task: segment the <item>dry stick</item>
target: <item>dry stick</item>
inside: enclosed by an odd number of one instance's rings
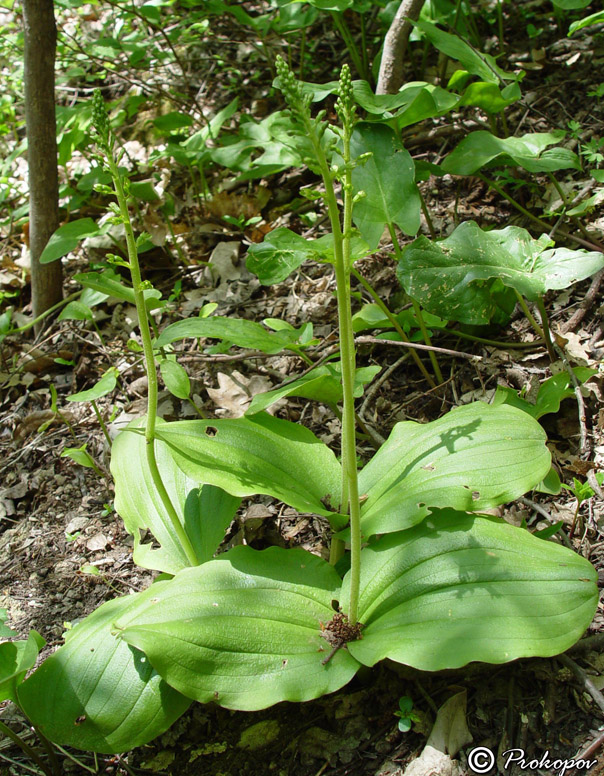
[[[557,658],[563,665],[571,670],[581,685],[583,690],[589,693],[604,715],[604,695],[598,690],[589,676],[579,665],[565,654],[557,655]]]
[[[553,525],[555,521],[546,509],[541,505],[523,496],[519,501],[544,517],[549,523]],[[575,550],[568,536],[563,531],[559,535],[563,543],[570,549]]]
[[[409,358],[410,353],[406,353],[384,371],[368,388],[362,405],[358,413],[361,418],[364,418],[366,409],[376,393],[383,384],[394,372],[400,366]]]
[[[585,404],[581,390],[581,386],[568,360],[564,351],[556,342],[552,342],[553,348],[560,357],[573,385],[575,396],[577,401],[580,431],[580,455],[583,460],[587,460],[591,453],[591,443],[587,431],[587,424]]]
[[[418,343],[407,342],[380,338],[366,335],[355,338],[355,342],[359,344],[364,344],[368,343],[375,344],[384,344],[421,350],[432,351],[438,353],[465,358],[469,360],[483,361],[483,357],[454,350],[432,346],[425,345]]]
[[[604,645],[604,632],[584,638],[567,651],[573,654],[578,654],[594,650],[600,650]]]
[[[604,732],[602,732],[591,744],[584,749],[574,758],[576,762],[580,760],[587,760],[598,751],[604,742]],[[577,768],[574,768],[569,771],[564,771],[570,776],[573,774],[577,773]]]
[[[604,275],[604,270],[602,270],[593,277],[591,284],[582,301],[579,307],[576,311],[566,323],[562,325],[561,330],[563,334],[575,330],[582,321],[588,310],[592,307],[596,300]]]

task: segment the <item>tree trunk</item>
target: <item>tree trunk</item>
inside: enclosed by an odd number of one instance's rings
[[[409,37],[412,27],[411,21],[417,21],[425,0],[402,0],[400,5],[385,38],[376,90],[376,94],[392,94],[397,92],[403,84],[403,63]]]
[[[29,211],[29,235],[31,266],[32,304],[35,318],[62,299],[62,269],[60,261],[42,265],[39,258],[50,237],[59,225],[58,202],[58,179],[55,104],[54,97],[55,75],[56,27],[52,0],[23,0],[24,38],[24,83],[30,206]]]

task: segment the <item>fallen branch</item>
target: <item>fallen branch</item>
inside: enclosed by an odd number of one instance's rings
[[[354,339],[356,344],[382,344],[398,346],[427,351],[432,351],[438,353],[465,358],[469,360],[484,360],[481,356],[466,353],[459,351],[416,343],[387,339],[383,339],[371,336],[361,336]]]

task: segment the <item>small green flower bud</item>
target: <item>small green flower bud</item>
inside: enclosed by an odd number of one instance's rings
[[[109,141],[110,129],[110,123],[106,108],[100,89],[95,89],[92,98],[92,125],[96,131],[103,145],[107,145]]]

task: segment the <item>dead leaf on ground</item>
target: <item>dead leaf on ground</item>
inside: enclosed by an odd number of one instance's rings
[[[242,417],[247,409],[253,397],[258,394],[272,389],[272,384],[268,378],[258,375],[253,375],[250,379],[235,370],[232,374],[218,373],[217,377],[219,385],[216,389],[208,388],[207,392],[212,400],[218,407],[217,416],[228,418]],[[274,412],[278,407],[278,402],[268,410]]]

